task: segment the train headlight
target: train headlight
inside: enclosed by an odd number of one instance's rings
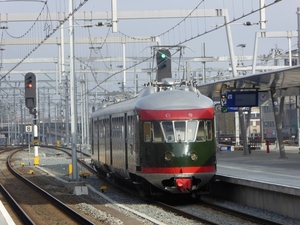
[[[191,153],[190,157],[192,161],[193,159],[193,161],[197,160],[198,157],[197,157],[196,153]]]
[[[166,153],[165,154],[165,160],[167,161],[171,161],[173,155],[171,154],[173,153],[168,152]]]

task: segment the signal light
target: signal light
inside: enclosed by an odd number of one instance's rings
[[[168,67],[166,66],[169,66],[170,68],[171,64],[170,65],[171,56],[170,51],[166,49],[161,49],[160,51],[159,49],[156,56],[157,60],[157,64],[158,70],[162,70]]]
[[[156,54],[157,70],[157,81],[162,81],[162,79],[166,78],[170,78],[172,77],[171,70],[171,54],[169,50],[165,49],[159,49]]]
[[[33,86],[32,82],[30,80],[27,84],[28,89],[29,88],[32,88]]]
[[[36,106],[36,78],[35,74],[31,73],[27,73],[25,76],[25,103],[27,108],[31,110],[35,108]]]
[[[166,57],[166,54],[163,53],[159,56],[163,59],[167,58]]]
[[[228,111],[227,102],[227,98],[226,94],[222,94],[220,97],[221,108],[221,112],[223,113],[227,113]]]
[[[226,106],[222,106],[221,109],[222,114],[223,113],[227,113],[228,111],[228,107]]]

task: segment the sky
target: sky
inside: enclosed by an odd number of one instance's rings
[[[266,9],[267,27],[266,31],[297,30],[297,19],[296,15],[297,7],[300,7],[300,2],[293,0],[283,0],[278,3],[273,5]],[[150,1],[131,0],[127,1],[117,1],[117,10],[120,11],[173,10],[189,9],[192,10],[202,1],[196,0],[183,1],[177,0],[170,0],[162,1],[154,0]],[[237,17],[256,7],[260,1],[256,0],[215,0],[213,1],[203,1],[199,8],[202,9],[206,8],[207,9],[226,8],[229,10],[230,18]],[[177,22],[170,20],[166,26],[161,28],[155,23],[155,25],[149,29],[148,23],[149,24],[154,21],[143,21],[145,20],[135,21],[119,21],[120,30],[129,35],[137,35],[150,34],[154,36],[165,30],[166,30]],[[8,13],[34,13],[38,14],[44,4],[40,1],[9,1],[0,1],[1,6],[0,11],[1,15]],[[250,43],[254,36],[253,32],[258,31],[260,27],[256,26],[246,27],[238,24],[249,20],[245,18],[233,24],[232,29],[234,42],[239,43],[245,41]],[[104,12],[111,10],[111,1],[109,0],[102,1],[96,0],[88,0],[80,10],[85,12],[96,11]],[[48,2],[49,12],[55,12],[61,10],[68,10],[68,0],[53,0]],[[253,20],[253,22],[258,22],[259,18],[258,17],[260,14],[256,13],[248,18]],[[208,19],[206,21],[208,27],[216,24]],[[213,34],[214,38],[208,37],[214,42],[218,41],[217,35]],[[252,52],[251,47],[244,49],[246,53],[250,54]],[[276,45],[278,40],[269,40],[270,44]],[[84,0],[74,0],[76,6],[77,5]],[[266,3],[270,3],[274,0],[266,0]],[[132,26],[129,24],[137,24],[137,26]],[[159,25],[164,21],[158,21]],[[139,29],[131,29],[134,27]],[[206,51],[210,51],[208,47]]]
[[[121,33],[112,34],[110,27],[95,27],[88,29],[81,27],[86,23],[76,20],[75,37],[119,37],[123,35],[134,37],[142,37],[157,36],[165,32],[167,33],[160,36],[163,45],[173,45],[179,43],[186,46],[183,57],[202,57],[202,43],[205,43],[205,55],[213,57],[225,56],[229,55],[226,32],[224,28],[214,29],[224,23],[223,18],[187,19],[183,21],[183,18],[165,19],[146,19],[135,20],[131,19],[118,21],[118,29]],[[190,0],[186,1],[178,0],[168,0],[164,1],[156,0],[149,1],[133,0],[122,1],[117,0],[117,9],[118,13],[125,11],[149,11],[172,10],[187,10],[191,12],[197,7],[201,9],[228,9],[229,20],[240,19],[231,23],[232,39],[235,55],[253,55],[255,33],[261,31],[259,25],[245,26],[242,24],[248,21],[255,23],[259,22],[259,13],[254,13],[247,17],[242,16],[258,8],[259,0],[220,0],[208,1]],[[68,10],[68,0],[49,0],[45,8],[45,1],[18,1],[0,0],[0,27],[6,24],[5,17],[13,14],[22,15],[29,13],[38,16],[43,6],[45,9],[41,15],[46,16],[47,12],[60,13]],[[283,0],[265,9],[267,22],[265,31],[297,31],[297,7],[300,7],[300,2],[296,0]],[[122,57],[122,47],[121,43],[110,44],[93,42],[89,45],[76,45],[75,52],[76,57],[89,58],[89,57],[104,58]],[[101,70],[105,72],[92,73],[87,71],[90,82],[99,82],[112,74],[104,71],[110,69],[117,72],[122,62],[109,61],[102,63],[90,60],[86,64],[76,63],[76,70],[91,68],[92,71]],[[288,38],[259,39],[258,55],[267,55],[276,47],[285,53],[288,49]],[[102,1],[96,0],[74,0],[75,7],[81,3],[85,2],[78,12],[111,12],[111,0]],[[126,44],[126,56],[139,59],[151,57],[151,47],[156,43],[146,43],[144,44]],[[18,37],[22,37],[26,31],[30,30],[33,22],[9,23],[8,33],[0,28],[1,44],[5,45],[3,39],[10,38],[8,34]],[[5,46],[5,50],[0,52],[0,65],[3,60],[21,58],[30,50],[30,46]],[[27,58],[56,58],[58,54],[57,46],[42,45]],[[23,73],[32,70],[55,70],[55,64],[23,63],[14,70]],[[123,73],[120,73],[101,86],[110,91],[119,90],[118,83],[122,82]],[[56,21],[39,24],[36,35],[44,35],[51,23],[55,28]],[[220,64],[207,63],[207,67],[222,71],[229,67],[228,62]],[[55,80],[55,74],[51,73],[47,75],[40,73],[37,78],[41,80],[50,78]],[[1,77],[4,72],[12,68],[14,64],[3,64],[0,73]],[[202,62],[191,63],[191,67],[196,71],[201,71]],[[10,74],[9,80],[23,80],[22,76],[15,74]],[[173,60],[172,63],[173,67],[182,67],[185,63]],[[147,78],[147,73],[139,74],[141,79],[140,86]],[[291,42],[293,50],[297,48],[297,39],[293,38]],[[134,80],[132,70],[128,74],[128,79]],[[99,51],[91,50],[91,47],[102,47]],[[69,54],[69,49],[66,45],[65,54],[67,58]],[[59,32],[55,32],[52,37],[60,37]],[[142,64],[139,68],[146,68],[148,64]],[[266,4],[270,4],[274,0],[266,0]],[[68,30],[65,28],[65,36],[68,37]],[[241,44],[245,44],[244,48],[236,47]],[[131,66],[133,62],[128,62],[125,66]],[[179,57],[179,53],[174,53],[174,57]],[[78,72],[79,79],[83,72]],[[99,21],[93,19],[92,24]],[[35,39],[34,35],[28,36]],[[245,62],[246,65],[252,62]],[[21,43],[23,38],[19,38]]]
[[[119,11],[174,10],[179,10],[184,9],[191,10],[200,4],[199,9],[207,9],[228,8],[230,19],[237,18],[253,9],[257,8],[259,0],[224,0],[204,1],[200,5],[201,1],[197,0],[182,1],[176,0],[159,1],[155,0],[150,1],[130,0],[128,1],[117,1],[117,10]],[[274,31],[297,30],[297,18],[296,13],[297,7],[300,7],[300,3],[295,0],[284,0],[266,9],[267,29],[264,31]],[[131,36],[154,36],[158,35],[172,27],[182,19],[149,20],[141,20],[137,21],[131,20],[127,20],[119,21],[118,26],[120,31],[125,34]],[[255,32],[259,31],[259,26],[244,26],[240,24],[249,21],[254,23],[259,21],[259,14],[256,13],[248,17],[235,22],[231,25],[234,46],[243,43],[247,44],[242,53],[246,55],[251,55],[253,51],[254,38]],[[219,38],[226,39],[226,34],[224,28],[210,34],[197,38],[196,43],[206,43],[206,47],[207,55],[228,55],[228,50],[226,42],[222,42]],[[0,10],[1,16],[2,21],[5,13],[34,13],[38,14],[44,3],[40,1],[0,1],[1,6]],[[104,12],[111,10],[111,1],[107,0],[103,1],[95,0],[88,0],[80,10],[85,12],[96,11]],[[260,51],[261,54],[267,54],[269,50],[277,45],[284,50],[287,50],[287,39],[275,39],[261,40]],[[48,11],[55,12],[62,10],[68,10],[68,0],[63,1],[53,0],[48,2]],[[218,19],[206,19],[205,24],[199,24],[205,26],[207,30],[212,29],[215,25],[223,23],[222,17]],[[23,26],[21,22],[13,33],[17,36],[21,34],[22,26],[26,29],[29,25]],[[201,44],[192,46],[192,51],[197,53],[193,55],[200,55],[201,49]],[[74,0],[75,6],[84,1]],[[240,49],[235,49],[236,54],[240,53]],[[106,30],[103,29],[102,35],[106,35]],[[296,38],[292,43],[295,48]],[[266,0],[267,4],[274,1]],[[185,45],[191,45],[188,41]]]

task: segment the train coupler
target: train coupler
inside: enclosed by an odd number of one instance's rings
[[[175,181],[176,188],[177,188],[183,193],[187,192],[187,190],[191,190],[192,188],[192,182],[191,178],[176,178]]]

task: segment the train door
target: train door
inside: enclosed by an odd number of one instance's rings
[[[99,163],[100,159],[99,157],[99,153],[100,145],[99,147],[100,141],[99,132],[100,126],[100,122],[99,117],[96,121],[96,126],[95,130],[96,136],[96,141],[95,139],[96,144],[97,148],[96,146],[97,156],[97,160]]]
[[[125,120],[124,115],[125,114],[121,113],[120,114],[116,114],[112,115],[111,123],[112,125],[112,132],[111,130],[112,136],[112,150],[113,164],[114,168],[118,168],[124,170],[126,166],[125,159],[125,132]]]
[[[105,144],[106,140],[105,133],[105,119],[100,119],[99,121],[98,138],[99,136],[98,140],[99,144],[97,145],[99,146],[98,149],[98,160],[103,163],[104,163],[106,159],[105,158]]]
[[[137,133],[135,123],[136,125],[135,115],[133,112],[129,112],[127,115],[127,123],[126,127],[127,141],[127,166],[128,164],[127,168],[129,171],[134,172],[136,167],[136,138]]]
[[[91,154],[93,157],[94,153],[94,121],[92,118],[90,121],[91,126],[90,127],[91,131],[92,131],[90,135],[92,136],[90,136],[91,144]],[[59,148],[58,143],[60,142],[57,142],[57,145]]]
[[[96,159],[95,156],[96,158],[95,152],[97,152],[98,146],[98,125],[97,118],[94,118],[92,121],[92,132],[93,130],[92,135],[92,158],[96,160]]]
[[[105,118],[104,121],[104,137],[105,135],[104,141],[105,157],[105,164],[110,165],[112,164],[111,149],[111,134],[110,130],[111,130],[110,118]]]
[[[124,124],[125,122],[124,126],[125,124],[124,128],[124,132],[125,138],[124,137],[125,144],[124,142],[125,146],[124,146],[125,148],[125,153],[124,151],[125,155],[124,153],[125,159],[125,170],[129,169],[128,168],[128,128],[127,130],[128,122],[127,113],[125,113],[124,116]]]

